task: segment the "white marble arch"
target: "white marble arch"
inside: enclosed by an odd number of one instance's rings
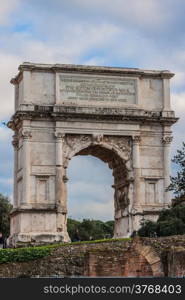
[[[44,64],[23,63],[19,68],[19,74],[11,80],[15,87],[15,112],[8,124],[14,132],[13,140],[14,152],[14,206],[11,216],[11,230],[10,241],[13,246],[25,244],[38,244],[61,241],[68,242],[69,238],[67,231],[67,168],[70,159],[76,155],[85,155],[90,154],[96,156],[109,165],[113,172],[114,186],[115,227],[114,232],[114,237],[126,237],[131,235],[134,230],[138,230],[142,218],[156,220],[160,210],[169,205],[170,201],[170,193],[165,191],[169,183],[170,173],[170,144],[172,140],[172,134],[171,127],[177,120],[170,106],[170,78],[175,75],[165,70],[148,70],[94,66],[56,64],[52,65]]]

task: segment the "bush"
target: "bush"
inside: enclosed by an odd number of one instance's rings
[[[138,235],[142,237],[144,237],[148,236],[148,237],[156,235],[157,231],[157,224],[158,223],[154,222],[148,220],[146,221],[141,224],[141,228],[138,231]]]
[[[172,218],[170,219],[158,222],[157,227],[157,235],[160,236],[166,236],[175,235],[184,234],[185,232],[185,223],[180,219],[176,218]]]
[[[12,206],[9,201],[8,197],[5,196],[0,193],[0,233],[1,231],[4,237],[8,237],[9,236],[10,228],[10,212],[12,208]]]
[[[138,232],[139,236],[141,236],[150,237],[155,235],[155,233],[159,236],[167,236],[174,235],[185,234],[185,206],[179,205],[177,205],[169,209],[163,210],[160,213],[157,222],[147,221],[141,224],[141,227]]]
[[[25,248],[9,249],[1,249],[0,252],[0,264],[10,262],[21,262],[33,260],[37,259],[42,258],[51,254],[51,247],[47,246],[43,246],[41,247],[29,247]]]

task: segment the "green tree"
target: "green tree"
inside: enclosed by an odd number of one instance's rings
[[[10,212],[12,208],[12,206],[9,201],[8,197],[4,196],[5,195],[0,194],[0,232],[6,237],[8,237],[10,232]]]
[[[158,236],[167,236],[174,235],[185,234],[185,206],[180,204],[173,207],[169,209],[164,210],[160,212],[157,222],[153,222],[148,220],[144,221],[141,225],[141,227],[138,231],[138,235],[140,236],[144,236],[149,237],[157,235]]]
[[[176,164],[178,168],[176,175],[177,176],[171,176],[171,182],[168,188],[166,189],[169,191],[173,191],[174,194],[177,200],[177,198],[181,199],[185,197],[185,144],[183,141],[182,145],[182,149],[178,150],[177,149],[177,154],[173,157],[172,162]]]
[[[138,231],[138,235],[144,237],[148,237],[155,236],[155,235],[157,232],[157,223],[149,220],[145,220],[147,221],[143,221],[141,224],[141,228]]]
[[[104,224],[105,228],[104,226],[105,229],[103,230],[105,230],[105,234],[107,238],[112,238],[112,237],[114,233],[114,221],[112,220],[110,221],[106,221]]]
[[[67,227],[68,233],[71,239],[71,241],[79,240],[78,239],[78,226],[80,225],[80,221],[75,220],[70,218],[68,218],[67,223]]]
[[[109,221],[105,222],[98,220],[83,219],[83,221],[82,222],[74,220],[69,218],[68,220],[68,224],[67,226],[69,235],[72,241],[80,240],[81,241],[96,240],[98,239],[111,238],[113,235],[114,221]]]

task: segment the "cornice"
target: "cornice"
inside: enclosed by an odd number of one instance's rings
[[[60,72],[77,73],[93,74],[96,75],[101,74],[115,76],[129,76],[134,77],[132,76],[139,77],[166,78],[170,79],[175,75],[168,70],[148,70],[136,68],[111,67],[105,66],[92,66],[86,65],[64,64],[46,64],[36,63],[24,62],[24,63],[20,65],[18,69],[19,71],[18,75],[13,78],[10,82],[15,85],[21,78],[21,74],[25,71],[51,72],[54,73]]]

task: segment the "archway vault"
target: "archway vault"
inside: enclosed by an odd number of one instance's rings
[[[112,187],[114,188],[114,205],[115,225],[114,236],[127,235],[130,229],[128,224],[129,222],[129,212],[130,196],[132,196],[129,192],[131,179],[130,181],[131,167],[132,166],[131,159],[131,138],[129,137],[116,136],[95,134],[91,135],[87,134],[67,134],[63,136],[63,153],[64,169],[67,169],[69,160],[73,158],[72,157],[80,155],[91,155],[96,157],[108,164],[108,165],[112,170],[112,174],[114,178],[114,183]],[[121,223],[124,215],[124,222],[123,226],[120,226],[120,221]],[[67,177],[65,172],[65,178]]]

